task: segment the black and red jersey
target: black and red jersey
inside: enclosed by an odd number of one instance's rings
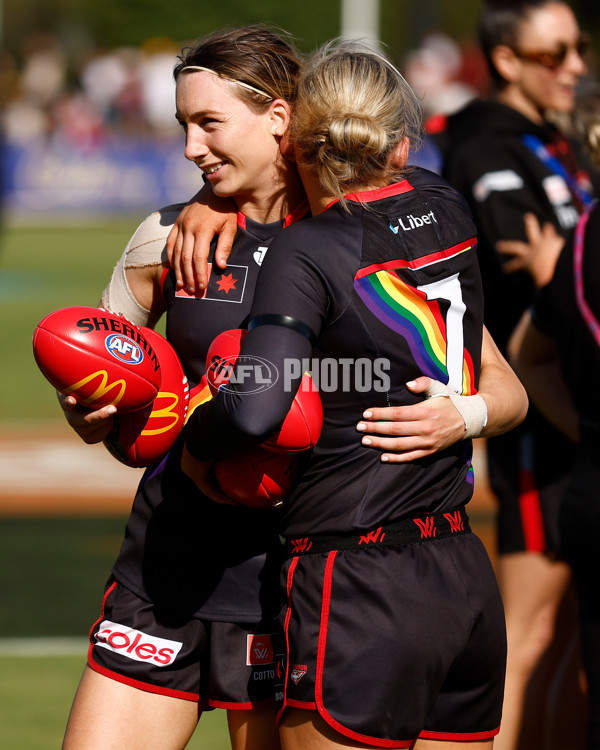
[[[552,223],[560,235],[567,236],[574,227],[585,205],[600,188],[600,176],[584,153],[580,144],[566,137],[551,122],[535,123],[514,109],[499,102],[477,100],[448,118],[446,129],[434,136],[443,155],[443,174],[469,202],[478,228],[478,252],[485,298],[485,323],[500,349],[505,352],[508,339],[525,309],[533,302],[535,291],[533,282],[527,271],[505,273],[502,268],[507,259],[496,251],[496,243],[500,240],[526,240],[524,214],[531,211],[541,223]]]
[[[600,436],[600,396],[595,387],[589,387],[596,373],[600,372],[600,268],[600,204],[596,204],[589,214],[583,216],[576,230],[567,241],[560,255],[552,282],[541,290],[534,309],[533,319],[538,328],[556,341],[559,350],[563,374],[571,392],[574,404],[581,416],[583,436],[590,435],[597,441]]]
[[[277,575],[266,574],[270,561],[265,553],[279,548],[276,531],[277,511],[252,511],[241,506],[219,505],[203,496],[180,469],[182,443],[178,441],[160,465],[147,469],[136,493],[123,544],[113,571],[117,579],[140,597],[172,609],[174,619],[193,616],[229,622],[257,622],[263,617],[277,585]],[[176,289],[174,272],[167,273],[163,286],[167,312],[167,337],[176,350],[192,388],[204,374],[207,349],[216,335],[227,329],[246,327],[257,279],[271,239],[283,227],[304,215],[308,209],[306,205],[283,221],[263,225],[239,215],[237,232],[227,269],[221,270],[213,264],[207,289],[193,297]],[[177,214],[170,210],[162,228],[165,238]],[[210,263],[216,246],[216,241],[211,248]]]
[[[483,308],[474,223],[465,200],[443,178],[415,167],[404,181],[348,198],[348,212],[337,202],[318,216],[290,227],[275,238],[261,271],[242,355],[268,360],[279,375],[270,388],[259,391],[250,373],[196,411],[185,429],[189,450],[200,457],[219,455],[259,441],[280,424],[290,405],[303,370],[308,369],[318,386],[324,410],[324,426],[317,446],[305,457],[301,474],[284,509],[281,532],[286,536],[347,533],[410,516],[452,510],[468,502],[472,494],[471,442],[463,441],[434,456],[406,464],[382,464],[379,452],[362,445],[356,425],[366,407],[411,404],[421,399],[408,392],[404,383],[424,373],[467,395],[476,391],[480,367]]]

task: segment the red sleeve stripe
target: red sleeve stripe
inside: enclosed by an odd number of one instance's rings
[[[417,270],[442,261],[455,257],[460,254],[467,251],[476,245],[476,240],[474,237],[449,248],[426,255],[414,260],[407,260],[397,259],[381,264],[374,264],[362,269],[358,271],[355,278],[360,278],[376,272],[404,268],[411,270]]]

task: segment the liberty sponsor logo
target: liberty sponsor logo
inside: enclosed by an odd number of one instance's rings
[[[126,657],[141,662],[152,662],[155,666],[164,667],[172,664],[182,647],[182,643],[150,635],[127,626],[109,621],[103,621],[100,626],[95,636],[96,645],[107,649]]]
[[[308,670],[307,665],[302,665],[298,664],[293,666],[290,672],[290,677],[293,682],[297,685],[302,678],[304,677]]]
[[[420,216],[416,216],[412,214],[408,214],[407,216],[398,218],[397,225],[390,224],[390,228],[396,235],[400,228],[404,231],[411,231],[431,224],[438,223],[433,211],[427,213]]]
[[[249,634],[247,637],[247,647],[246,664],[250,666],[273,664],[275,660],[274,650],[272,642],[272,636],[269,634]]]
[[[106,348],[111,355],[118,360],[126,364],[133,365],[138,365],[144,360],[144,354],[142,348],[132,339],[122,334],[112,334],[105,339],[105,344]]]

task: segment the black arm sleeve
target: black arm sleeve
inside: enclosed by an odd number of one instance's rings
[[[242,450],[259,444],[280,426],[290,408],[304,371],[308,370],[313,345],[323,325],[328,302],[324,284],[320,282],[316,267],[302,252],[302,242],[291,243],[292,237],[303,236],[293,232],[295,225],[281,233],[270,247],[260,272],[250,319],[250,329],[244,340],[238,361],[243,366],[234,370],[234,382],[194,412],[185,427],[186,446],[192,455],[202,460]],[[283,245],[282,234],[289,240]]]
[[[302,360],[308,361],[312,350],[310,342],[305,336],[287,327],[275,325],[262,325],[249,332],[244,341],[239,360],[243,364],[234,370],[233,384],[222,390],[212,399],[195,410],[186,426],[186,445],[191,454],[201,460],[243,450],[261,443],[280,426],[291,406],[303,373]]]

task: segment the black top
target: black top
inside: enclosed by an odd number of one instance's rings
[[[600,438],[600,394],[595,386],[600,369],[600,203],[591,212],[587,221],[585,215],[581,222],[585,222],[567,241],[559,259],[554,276],[550,284],[541,291],[534,310],[533,321],[539,329],[556,340],[559,351],[563,375],[572,395],[574,404],[581,416],[583,437],[590,433]]]
[[[404,181],[350,199],[348,212],[337,202],[317,216],[280,232],[269,252],[258,283],[250,318],[262,323],[249,331],[241,351],[246,363],[254,356],[268,360],[280,375],[269,389],[258,391],[254,377],[236,378],[235,384],[195,411],[184,431],[190,451],[200,457],[216,456],[260,441],[280,424],[291,404],[302,370],[310,369],[318,383],[324,410],[324,427],[318,445],[306,456],[303,472],[284,508],[281,531],[286,536],[346,533],[418,514],[450,511],[469,501],[472,494],[471,441],[463,441],[431,457],[405,464],[381,464],[379,452],[363,446],[355,427],[366,407],[411,404],[422,398],[408,392],[404,383],[424,373],[449,384],[459,393],[475,393],[479,373],[482,332],[482,292],[477,262],[475,228],[466,202],[443,178],[415,167]],[[286,326],[286,315],[302,325]],[[315,347],[302,327],[314,332]]]
[[[583,208],[583,202],[600,188],[600,176],[592,167],[579,144],[568,139],[551,123],[536,124],[512,108],[497,102],[476,100],[461,111],[449,117],[445,131],[436,137],[444,158],[443,174],[469,201],[478,229],[478,251],[486,305],[485,322],[500,349],[505,352],[508,339],[525,309],[531,304],[535,294],[533,281],[527,272],[503,273],[502,266],[506,260],[494,249],[498,240],[526,240],[523,216],[528,211],[534,213],[541,223],[551,222],[562,236],[566,236],[574,227]]]
[[[271,564],[277,566],[278,558],[267,558],[266,551],[281,551],[276,532],[277,511],[253,511],[241,506],[220,505],[206,498],[180,470],[182,442],[178,440],[164,461],[145,472],[135,497],[123,544],[113,571],[117,579],[144,599],[169,607],[173,618],[194,616],[223,621],[256,622],[275,608],[277,576],[267,572]],[[246,326],[260,268],[271,239],[280,229],[306,213],[307,205],[284,221],[266,225],[259,224],[239,215],[237,233],[227,269],[222,271],[213,265],[208,287],[202,296],[193,297],[176,290],[174,272],[169,272],[164,282],[164,294],[167,307],[167,337],[177,352],[192,387],[198,383],[204,374],[206,353],[215,336],[224,330]],[[215,242],[209,260],[214,256]]]

